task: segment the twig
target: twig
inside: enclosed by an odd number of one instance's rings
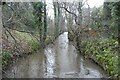
[[[10,18],[5,22],[4,23],[4,24],[10,22],[13,18],[14,15],[13,12],[14,11],[12,7],[7,5],[6,3],[6,5],[12,10],[12,14]]]
[[[6,30],[14,40],[15,42],[16,44],[17,42],[17,40],[15,38],[8,29],[4,27]]]

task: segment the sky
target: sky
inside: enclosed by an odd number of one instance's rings
[[[98,7],[102,5],[104,1],[105,0],[88,0],[88,4],[89,4],[91,8],[95,6]]]
[[[97,7],[103,4],[104,0],[82,0],[84,1],[82,2],[87,1],[91,8],[95,6]],[[51,4],[53,0],[46,0],[47,4]],[[67,0],[68,2],[73,1],[77,1],[75,0]],[[63,0],[59,0],[61,1]],[[76,0],[78,1],[80,0]],[[55,1],[56,1],[57,0],[55,0]],[[64,1],[65,1],[66,0],[64,0]]]
[[[95,7],[98,7],[101,6],[103,4],[104,0],[87,0],[88,4],[89,4],[90,8],[93,8],[95,6]],[[47,3],[47,9],[48,9],[48,16],[51,16],[52,19],[54,14],[54,11],[53,11],[53,5],[52,5],[52,2],[53,0],[46,0],[46,3]],[[70,0],[67,0],[67,1],[70,1]],[[72,2],[73,0],[71,0]],[[77,1],[79,1],[77,0]],[[62,1],[62,0],[61,0]],[[75,1],[75,0],[74,0]]]

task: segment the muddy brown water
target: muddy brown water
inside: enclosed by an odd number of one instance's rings
[[[48,45],[44,50],[45,51],[37,51],[37,52],[32,54],[25,58],[23,58],[19,60],[15,63],[9,68],[7,69],[5,74],[3,74],[4,77],[13,78],[55,78],[53,77],[60,78],[100,78],[107,77],[107,75],[98,65],[91,61],[87,59],[85,61],[84,58],[80,55],[78,54],[75,48],[68,39],[68,32],[65,32],[59,36],[55,42],[54,46],[53,44]]]

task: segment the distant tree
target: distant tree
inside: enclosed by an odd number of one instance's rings
[[[63,8],[65,11],[74,17],[74,19],[73,19],[75,23],[75,25],[73,29],[69,29],[73,31],[68,31],[69,33],[68,34],[68,38],[71,39],[70,36],[72,37],[72,40],[74,40],[75,41],[75,44],[78,50],[79,49],[78,51],[81,53],[81,39],[82,39],[82,32],[83,32],[83,27],[82,27],[82,6],[83,6],[82,2],[76,2],[73,4],[74,6],[71,7],[71,4],[70,7],[68,8],[69,5],[68,3],[63,3],[63,6],[60,7]],[[75,8],[75,10],[70,10],[70,8],[74,7]],[[73,33],[74,38],[71,36],[71,32]],[[74,30],[73,30],[74,29]]]
[[[106,20],[110,20],[112,18],[111,15],[111,2],[104,2],[104,17],[105,15],[104,19]]]

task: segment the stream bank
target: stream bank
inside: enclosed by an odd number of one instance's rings
[[[10,67],[6,70],[6,74],[3,74],[3,77],[14,78],[103,78],[107,77],[107,75],[104,70],[103,70],[97,65],[93,62],[88,59],[84,59],[84,57],[82,55],[78,54],[76,49],[68,39],[68,32],[65,32],[59,36],[55,41],[55,44],[51,44],[46,47],[43,51],[38,51],[32,54],[31,54],[25,58],[21,59],[16,63],[15,63]]]

